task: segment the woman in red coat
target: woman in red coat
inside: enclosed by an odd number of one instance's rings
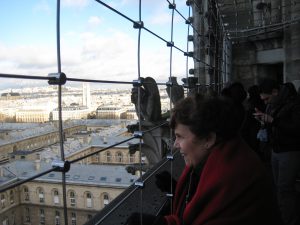
[[[239,121],[239,110],[235,109],[233,104],[228,100],[220,98],[205,98],[198,96],[185,98],[176,105],[173,111],[170,124],[174,131],[176,138],[174,146],[179,149],[185,161],[186,166],[177,184],[173,204],[173,214],[168,215],[158,218],[150,224],[161,225],[271,225],[278,224],[278,216],[275,211],[271,179],[267,174],[263,165],[253,150],[248,147],[238,134],[241,125]]]

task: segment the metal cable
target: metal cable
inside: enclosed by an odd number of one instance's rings
[[[127,195],[123,197],[121,201],[120,201],[116,204],[115,204],[113,208],[108,212],[98,221],[97,221],[96,225],[98,225],[100,224],[112,213],[121,205],[136,191],[137,191],[139,187],[137,186],[135,186]],[[161,169],[165,164],[169,162],[170,159],[166,158],[164,158],[161,162],[160,160],[160,165],[156,168],[150,173],[146,176],[145,176],[143,181],[145,182],[149,179]],[[174,156],[179,153],[177,152],[176,152],[172,155]]]
[[[141,28],[143,27],[142,23],[141,6],[141,0],[139,0],[139,6],[138,10],[139,16],[139,22],[141,26],[138,26],[138,43],[137,56],[138,76],[138,80],[142,79],[141,78],[141,69],[140,71],[141,65],[141,59],[140,55],[141,45]],[[140,152],[139,156],[140,176],[140,182],[142,182],[142,188],[144,184],[142,176],[142,139],[139,139],[139,152]],[[139,86],[138,89],[138,98],[139,118],[139,131],[143,130],[142,129],[141,118],[141,86]],[[140,192],[140,203],[141,207],[140,208],[140,217],[141,225],[143,225],[143,191],[141,187],[139,188]]]
[[[172,5],[168,0],[169,4],[169,8],[171,8],[171,22],[170,37],[171,43],[173,43],[174,33],[174,14],[176,7],[175,0],[173,0],[173,1]],[[171,44],[170,49],[170,53],[169,72],[169,81],[173,80],[172,79],[173,58],[173,48]],[[170,188],[171,192],[169,193],[172,197],[173,195],[173,186],[172,182],[173,174],[173,164],[171,160],[170,167]],[[169,97],[170,119],[172,115],[172,100],[171,102],[172,96],[172,88],[173,84],[171,84]],[[173,133],[171,128],[170,131],[170,144],[171,142],[172,143],[173,137]],[[173,198],[170,198],[170,204],[173,205]],[[170,152],[171,156],[173,153],[173,149],[172,144],[171,145],[171,154]],[[173,207],[171,207],[171,215],[173,212]]]
[[[238,33],[244,33],[253,31],[258,30],[264,29],[264,30],[268,28],[276,27],[280,27],[283,26],[288,25],[299,22],[300,20],[300,18],[295,18],[297,19],[294,19],[287,21],[279,23],[268,25],[263,26],[249,29],[239,30]],[[231,33],[236,31],[232,31],[228,30],[227,32]]]
[[[186,60],[186,79],[188,78],[189,70],[188,65],[189,61],[189,57],[187,55]],[[190,24],[188,24],[187,31],[187,35],[189,35],[190,31]],[[189,52],[189,44],[188,40],[186,46],[187,52]],[[189,10],[188,12],[190,18],[191,10],[191,6],[189,6]]]
[[[64,153],[63,138],[62,113],[62,94],[61,85],[60,83],[58,94],[59,121],[60,144],[61,154],[61,158],[63,162],[65,159]],[[57,0],[57,41],[57,59],[58,73],[61,73],[60,43],[60,2],[61,1]],[[149,30],[143,26],[139,27],[138,42],[138,78],[141,79],[140,68],[140,48],[141,30],[143,29],[147,31],[156,37],[168,44],[169,42],[162,38],[160,36]],[[129,84],[133,84],[133,82],[115,81],[94,80],[82,79],[71,78],[67,78],[68,81],[87,82],[102,83]],[[0,74],[0,77],[11,78],[33,79],[48,80],[52,79],[48,77],[32,76],[26,75],[4,74]],[[77,162],[100,152],[108,149],[133,139],[137,137],[131,137],[131,138],[115,144],[108,147],[92,153],[71,161],[70,164]],[[56,170],[56,168],[53,168],[44,172],[29,178],[15,183],[7,189],[15,187],[51,172]],[[63,190],[64,206],[65,224],[67,225],[68,221],[66,203],[66,187],[65,172],[63,172],[62,181]],[[99,3],[103,5],[126,19],[134,24],[138,23],[128,17],[114,9],[105,3],[99,0],[95,0]],[[184,53],[186,52],[184,51],[174,45],[172,45],[170,49],[170,77],[172,74],[172,61],[173,47]],[[174,12],[176,12],[183,17],[181,13],[177,10],[173,8],[172,15],[171,42],[173,44],[173,28]],[[168,123],[166,122],[143,132],[149,132]],[[139,22],[141,22],[141,0],[139,0]],[[160,167],[154,171],[146,178],[143,180],[145,181],[159,170]],[[194,28],[192,24],[189,23],[188,28],[188,35],[191,26],[197,34],[197,29]],[[138,103],[140,109],[140,90],[138,96]],[[194,59],[211,67],[210,65],[197,59],[193,57]],[[140,131],[142,130],[141,125],[141,119],[139,119],[139,126]],[[141,190],[141,205],[143,201]],[[173,150],[171,147],[171,154],[173,154]],[[187,53],[189,46],[187,43]],[[140,153],[140,165],[141,163],[141,155]],[[189,9],[189,18],[190,16],[190,7]],[[173,1],[174,6],[176,1]],[[188,56],[187,57],[187,63],[188,61]],[[0,192],[3,190],[1,188]],[[141,115],[138,117],[141,118]],[[126,200],[125,198],[123,202]],[[184,20],[188,21],[187,19]],[[188,68],[188,62],[187,65]],[[141,141],[140,144],[141,147]],[[171,171],[172,174],[172,168]]]
[[[11,188],[17,187],[18,186],[29,181],[33,180],[46,174],[55,171],[57,171],[58,167],[54,167],[51,169],[47,170],[43,172],[28,178],[17,182],[7,186],[4,188],[0,189],[0,192],[3,192]],[[83,156],[70,161],[68,162],[71,164],[75,163],[89,157],[114,147],[129,141],[136,138],[137,137],[131,137],[127,139],[114,144],[107,147],[94,152]],[[145,133],[150,132],[158,128],[167,124],[168,124],[168,122],[164,122],[147,130],[142,131],[143,135]]]
[[[105,150],[107,150],[113,147],[117,146],[121,144],[129,141],[136,138],[136,137],[132,136],[134,137],[131,137],[122,141],[116,143],[107,147],[91,153],[75,159],[68,162],[72,163],[70,164],[77,162],[94,155],[99,153]],[[165,123],[162,123],[147,130],[141,131],[143,135],[144,134],[150,132],[163,126],[169,123],[167,122],[163,122]]]
[[[119,15],[128,20],[134,24],[137,24],[137,22],[131,19],[115,9],[103,2],[99,0],[94,0],[108,8]],[[145,30],[154,36],[161,40],[167,44],[168,44],[168,41],[163,38],[157,34],[147,28],[143,25],[142,28],[138,28],[140,29],[144,29]],[[179,51],[185,54],[186,52],[182,50],[182,49],[178,47],[174,44],[173,47]],[[206,63],[198,59],[194,59],[201,63],[206,64]],[[200,35],[200,33],[196,30],[198,29],[193,28],[194,31]],[[190,22],[187,19],[185,20],[188,22]],[[192,24],[191,26],[193,27]]]
[[[117,84],[128,84],[132,85],[136,83],[133,81],[120,81],[102,80],[89,79],[73,78],[66,78],[66,81],[79,82],[83,82],[98,83]],[[39,76],[27,75],[8,74],[4,74],[0,73],[0,78],[9,78],[24,79],[41,80],[45,80],[50,81],[55,79],[52,77]],[[165,86],[167,82],[163,82],[165,83],[157,83],[157,85],[161,85]],[[153,83],[143,82],[143,84],[151,84]]]
[[[127,16],[115,9],[107,4],[100,0],[94,0],[97,2],[101,4],[112,11],[121,16],[129,21],[133,23],[137,23],[136,22]]]
[[[64,149],[64,144],[63,146],[64,140],[63,128],[62,115],[62,84],[59,84],[58,89],[58,110],[59,122],[58,120],[59,126],[59,140],[60,146],[61,160],[65,162]],[[58,72],[60,75],[61,71],[61,61],[60,40],[60,0],[57,0],[56,22],[56,34],[57,54],[57,66]],[[62,173],[62,181],[63,201],[63,205],[64,217],[65,225],[69,224],[68,223],[67,203],[66,184],[66,178],[64,170]]]
[[[131,140],[136,138],[137,137],[133,137],[126,139],[117,143],[111,145],[107,147],[103,148],[99,150],[88,154],[83,156],[70,161],[68,162],[72,163],[70,164],[78,162],[84,159],[99,153],[114,147],[126,142],[130,141]]]
[[[258,32],[254,34],[251,34],[242,36],[232,37],[233,40],[243,38],[247,38],[258,35],[267,33],[271,33],[274,32],[279,31],[293,24],[294,23],[289,23],[285,25],[282,25],[282,27],[276,27],[273,29],[268,30],[264,31],[263,30]]]
[[[24,75],[10,74],[6,74],[0,73],[0,77],[5,78],[10,78],[25,79],[41,80],[48,80],[52,78],[40,76]]]
[[[26,179],[21,180],[6,186],[7,187],[1,188],[0,189],[0,193],[4,192],[8,190],[16,187],[22,185],[22,184],[33,180],[47,174],[56,170],[58,168],[54,167],[52,168],[47,170],[41,173],[39,173]]]
[[[137,22],[130,18],[125,15],[112,7],[100,0],[94,0],[106,7],[119,15],[128,20],[134,24],[137,24],[139,27],[139,23],[138,25]],[[138,29],[143,29],[150,33],[151,34],[167,44],[169,42],[166,40],[162,37],[150,30],[143,25],[141,25],[143,26]],[[178,47],[174,45],[174,49],[175,48],[180,51],[184,53],[184,51]],[[139,22],[141,22],[140,20]]]

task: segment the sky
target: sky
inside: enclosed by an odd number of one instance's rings
[[[122,81],[132,81],[138,79],[138,30],[133,28],[132,23],[94,0],[60,0],[60,37],[61,59],[61,71],[65,73],[67,77],[88,79]],[[0,74],[12,74],[44,76],[58,71],[57,63],[56,26],[56,14],[57,0],[1,0],[0,5]],[[142,29],[141,38],[141,60],[140,68],[142,77],[152,76],[157,82],[166,82],[170,74],[170,48],[162,41]],[[145,27],[166,40],[171,41],[171,16],[172,10],[169,9],[167,0],[142,0],[141,17]],[[119,11],[123,14],[135,21],[139,21],[139,0],[104,0],[105,3]],[[182,17],[175,13],[174,21],[173,40],[175,45],[184,51],[187,51],[187,43],[188,27]],[[186,57],[179,51],[174,48],[172,60],[172,76],[177,76],[180,84],[182,78],[186,76]],[[0,91],[9,88],[19,88],[37,85],[42,83],[30,80],[0,78]],[[177,0],[176,7],[184,17],[188,19],[189,9],[184,0]],[[189,59],[188,68],[193,67],[193,60]],[[193,49],[192,44],[188,44],[189,51]],[[42,81],[44,85],[47,81]]]

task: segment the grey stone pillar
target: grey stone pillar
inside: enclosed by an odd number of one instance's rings
[[[206,62],[207,60],[205,52],[206,43],[207,43],[205,35],[207,32],[207,24],[205,20],[205,12],[207,12],[207,0],[196,0],[196,5],[194,4],[192,5],[194,21],[194,27],[197,29],[198,33],[194,31],[194,50],[195,58],[200,60],[200,63],[198,60],[194,60],[194,76],[197,77],[200,84],[206,84],[207,82],[207,72],[205,64],[202,62]],[[198,8],[200,7],[201,9]]]
[[[293,82],[298,88],[300,81],[300,23],[290,24],[290,25],[284,29],[284,49],[285,53],[284,70],[284,82]],[[299,20],[300,3],[296,4],[295,5],[294,1],[288,0],[284,0],[282,4],[289,7],[284,7],[284,17],[285,21],[293,21],[298,17]]]
[[[281,8],[282,10],[281,4],[281,0],[275,0],[271,1],[271,23],[274,24],[280,23],[282,21]]]

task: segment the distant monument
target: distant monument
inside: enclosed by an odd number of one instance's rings
[[[85,82],[83,82],[82,87],[82,105],[88,107],[86,108],[90,108],[91,106],[91,99],[90,88],[90,84]]]

